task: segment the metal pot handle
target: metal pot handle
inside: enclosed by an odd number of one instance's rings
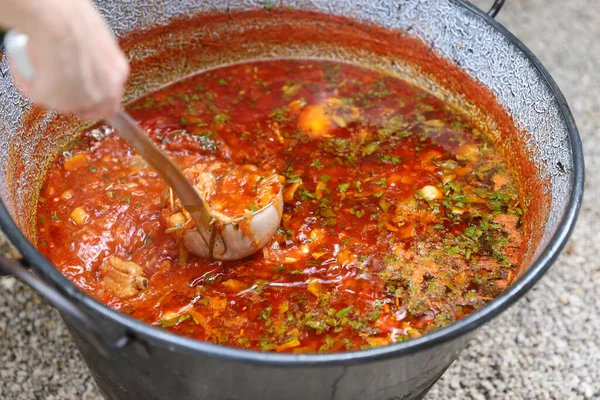
[[[495,18],[501,10],[504,5],[505,1],[506,0],[495,0],[494,3],[490,9],[487,13],[491,18]]]
[[[94,321],[84,313],[63,294],[58,290],[47,283],[30,271],[27,263],[24,259],[16,260],[0,257],[0,276],[5,275],[12,275],[29,286],[45,299],[49,304],[55,308],[65,317],[71,321],[90,344],[105,357],[111,357],[111,353],[124,348],[129,344],[130,339],[125,335],[116,340],[112,340],[105,337]]]

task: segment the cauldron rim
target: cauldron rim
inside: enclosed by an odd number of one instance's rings
[[[482,19],[506,38],[510,44],[519,49],[529,60],[545,81],[559,105],[561,114],[565,121],[573,155],[573,169],[570,197],[564,213],[555,232],[544,250],[521,277],[490,303],[461,320],[418,338],[399,343],[370,349],[347,352],[319,354],[308,354],[268,353],[222,346],[185,337],[145,323],[112,309],[80,291],[43,256],[24,235],[14,222],[4,204],[0,200],[0,227],[36,273],[63,291],[76,305],[89,314],[97,314],[118,324],[135,340],[175,351],[196,352],[208,357],[251,363],[267,366],[271,365],[284,366],[347,365],[403,356],[436,346],[464,335],[482,326],[519,300],[546,272],[554,262],[565,245],[574,228],[582,202],[584,183],[584,163],[581,139],[572,114],[562,93],[541,61],[516,37],[494,19],[473,5],[457,0],[456,4],[468,10],[474,17]]]

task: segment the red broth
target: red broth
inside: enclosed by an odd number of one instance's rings
[[[266,351],[305,353],[353,350],[411,339],[465,317],[500,294],[516,277],[519,267],[523,217],[514,175],[506,162],[469,119],[439,99],[398,78],[373,70],[345,63],[309,60],[274,60],[237,64],[201,73],[138,99],[127,108],[153,140],[183,168],[217,162],[233,165],[253,164],[264,171],[284,176],[284,214],[280,230],[263,250],[241,262],[214,262],[189,255],[182,243],[181,233],[168,224],[176,211],[163,181],[109,128],[102,125],[86,131],[49,169],[40,194],[37,218],[38,246],[41,252],[82,290],[117,310],[150,324],[197,339],[230,346]]]

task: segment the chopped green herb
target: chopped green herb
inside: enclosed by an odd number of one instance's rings
[[[270,319],[272,308],[272,306],[269,306],[265,308],[260,312],[260,318],[266,321]]]
[[[386,198],[382,198],[379,202],[379,206],[381,207],[384,212],[386,212],[388,211],[390,206],[385,199]]]
[[[329,218],[336,217],[336,215],[332,210],[328,208],[325,208],[320,210],[320,215],[324,217]]]
[[[270,1],[262,1],[264,2],[259,2],[265,9],[268,12],[274,8],[275,7],[275,3]]]
[[[318,168],[319,169],[323,168],[323,165],[320,160],[316,159],[318,160],[313,161],[310,165],[312,167]]]
[[[355,217],[361,218],[365,213],[365,211],[363,210],[356,210],[353,208],[351,208],[350,211],[351,214],[357,216]]]
[[[351,305],[347,307],[339,310],[335,313],[336,318],[342,318],[348,315],[352,309],[354,307]]]
[[[387,186],[387,178],[383,178],[376,182],[375,183],[375,184],[382,187],[382,188],[386,188]]]
[[[292,118],[288,116],[289,111],[286,106],[282,108],[278,108],[274,110],[273,111],[269,116],[271,118],[275,121],[281,122],[290,121]]]
[[[373,154],[373,153],[379,149],[379,142],[375,141],[377,142],[372,142],[368,144],[364,147],[363,148],[361,152],[363,157],[366,156]]]
[[[213,122],[219,124],[223,124],[230,120],[232,118],[228,115],[223,113],[219,113],[215,115],[213,119]]]
[[[476,228],[471,226],[472,227],[467,227],[464,231],[466,235],[473,236],[475,234],[476,230]]]
[[[175,317],[167,320],[162,320],[158,322],[158,325],[162,328],[167,328],[176,326],[183,322],[191,319],[192,317],[188,314],[186,314],[179,317]]]
[[[370,313],[368,319],[370,320],[368,321],[374,322],[378,319],[380,315],[380,311],[374,311]]]

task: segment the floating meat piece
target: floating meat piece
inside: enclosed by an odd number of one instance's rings
[[[101,281],[104,288],[120,298],[126,298],[131,297],[148,288],[149,283],[148,279],[143,276],[143,268],[136,263],[124,261],[117,257],[112,257],[103,264],[100,269],[102,274]]]

